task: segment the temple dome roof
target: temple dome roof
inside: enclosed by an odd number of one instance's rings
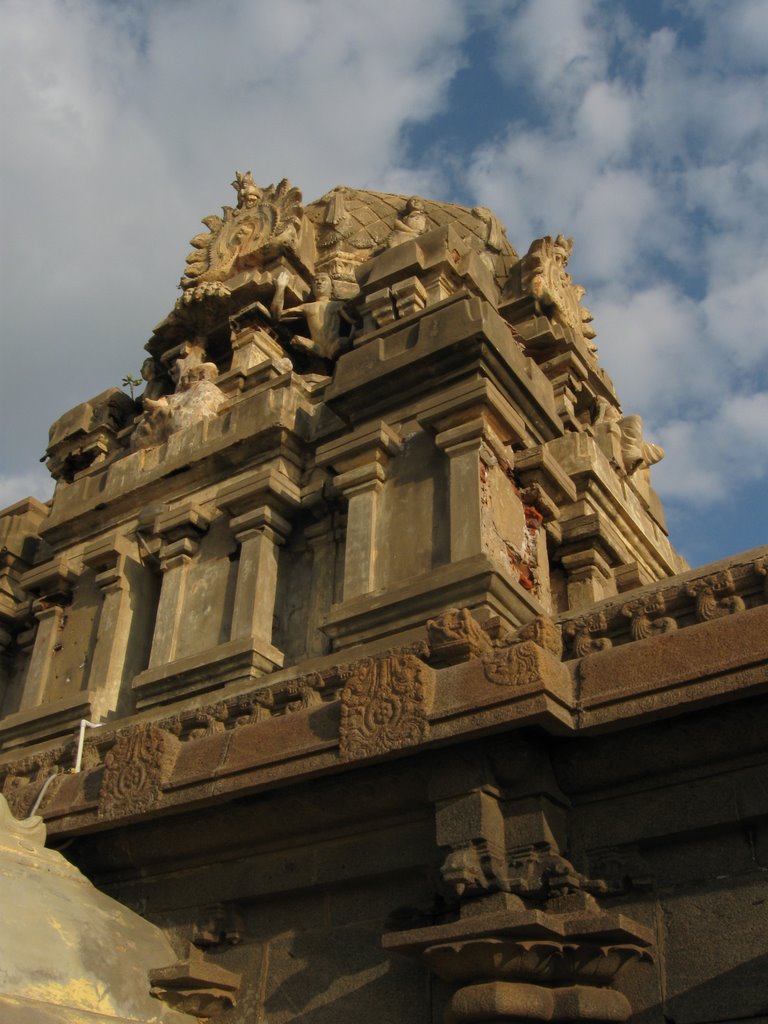
[[[75,1024],[86,1019],[93,1024],[183,1024],[192,1018],[172,1010],[149,994],[148,970],[168,965],[176,959],[172,946],[160,929],[96,889],[61,853],[45,848],[45,827],[40,817],[18,821],[11,813],[5,798],[0,795],[0,901],[5,921],[0,933],[0,1019],[7,1024]]]

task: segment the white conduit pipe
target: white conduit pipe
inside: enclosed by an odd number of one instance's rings
[[[82,719],[79,724],[78,741],[75,764],[72,773],[76,774],[81,771],[82,759],[86,727],[97,728],[101,727],[104,723],[97,723]],[[48,788],[53,781],[61,773],[55,773],[47,778],[42,787],[27,818],[32,818],[36,813]]]
[[[104,723],[97,723],[82,719],[84,720],[80,720],[79,729],[78,745],[75,764],[73,772],[76,774],[80,772],[81,768],[85,734],[86,727],[95,728],[101,727]]]

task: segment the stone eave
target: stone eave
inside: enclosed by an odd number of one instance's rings
[[[561,435],[562,428],[546,378],[533,361],[524,355],[509,326],[488,302],[462,289],[443,301],[356,340],[354,348],[339,359],[332,384],[325,391],[323,398],[335,412],[354,423],[375,415],[383,415],[387,406],[400,407],[404,401],[414,401],[420,394],[434,391],[436,380],[446,385],[472,372],[481,373],[499,382],[499,387],[533,429],[537,442]]]
[[[573,736],[621,730],[720,703],[739,700],[768,691],[768,605],[762,605],[562,663],[549,651],[528,640],[516,647],[520,658],[509,661],[509,648],[501,647],[444,667],[429,663],[432,656],[426,644],[373,655],[365,664],[406,658],[426,672],[434,694],[419,743],[380,745],[374,736],[369,750],[355,748],[344,734],[345,694],[361,662],[330,656],[313,662],[311,676],[297,676],[297,668],[274,673],[267,688],[274,696],[261,721],[225,721],[227,713],[254,693],[254,688],[223,692],[218,703],[176,709],[166,718],[145,715],[122,721],[114,734],[104,728],[90,743],[103,762],[77,775],[63,773],[46,795],[41,812],[52,835],[87,832],[164,814],[183,811],[304,780],[479,737],[535,726],[556,735]],[[130,807],[110,807],[105,797],[110,751],[138,736],[148,737],[165,752],[158,763],[154,788]],[[3,757],[7,774],[13,774],[17,751]]]

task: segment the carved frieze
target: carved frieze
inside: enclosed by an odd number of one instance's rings
[[[7,801],[15,817],[22,819],[28,816],[47,779],[60,768],[60,763],[66,756],[65,751],[61,747],[57,750],[48,750],[36,755],[23,758],[14,764],[4,777],[0,791]]]
[[[563,633],[569,640],[572,654],[576,657],[582,657],[611,648],[612,642],[610,638],[598,635],[607,631],[608,625],[604,611],[600,611],[566,622],[563,626]]]
[[[341,671],[345,686],[341,693],[340,752],[342,759],[349,760],[373,756],[404,747],[413,746],[426,740],[429,733],[428,716],[434,696],[434,671],[420,659],[410,654],[364,659]]]
[[[745,606],[744,600],[734,593],[735,589],[733,577],[728,569],[693,582],[687,585],[686,591],[689,596],[695,598],[696,604],[696,617],[699,622],[705,622],[744,610]]]
[[[310,675],[289,681],[284,688],[283,693],[286,700],[285,709],[286,713],[292,713],[318,706],[323,703],[322,692],[324,688],[324,681],[318,673],[311,673]]]
[[[104,761],[104,771],[100,793],[98,813],[100,818],[120,817],[145,812],[156,804],[161,794],[163,782],[169,777],[177,756],[179,741],[174,735],[153,725],[143,725],[131,729],[119,735],[114,745],[106,755]]]
[[[436,618],[427,621],[426,625],[428,641],[432,660],[439,663],[451,663],[481,656],[489,651],[491,644],[489,636],[475,619],[467,607],[448,609]]]
[[[622,608],[622,614],[630,620],[630,631],[633,640],[642,640],[652,636],[671,632],[677,629],[677,623],[672,617],[660,615],[665,609],[665,602],[663,593],[657,593],[626,603]]]
[[[484,659],[484,668],[486,676],[490,681],[498,685],[520,687],[540,685],[552,676],[553,668],[558,671],[562,654],[562,639],[559,627],[549,617],[541,616],[521,628],[511,641],[505,640]]]

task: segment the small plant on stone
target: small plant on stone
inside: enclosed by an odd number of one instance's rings
[[[141,385],[142,381],[140,377],[135,377],[131,374],[127,374],[122,379],[122,386],[129,389],[131,399],[135,400],[135,388]]]

